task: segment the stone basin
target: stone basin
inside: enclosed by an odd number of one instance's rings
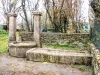
[[[36,47],[36,43],[34,42],[29,42],[31,41],[27,42],[29,41],[25,42],[13,42],[9,43],[9,53],[11,56],[24,58],[25,56],[26,58],[26,51],[32,48]]]
[[[12,42],[14,43],[9,43],[9,46],[12,47],[31,47],[36,46],[36,43],[34,42]]]

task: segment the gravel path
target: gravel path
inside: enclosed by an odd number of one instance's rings
[[[81,66],[80,69],[79,68],[70,66],[70,65],[53,64],[52,63],[42,62],[36,62],[28,61],[24,58],[17,58],[9,56],[9,54],[7,53],[3,54],[1,54],[0,57],[0,75],[92,75],[91,72],[91,71],[90,67],[86,67],[86,69],[84,71],[80,70],[81,68],[82,70]]]

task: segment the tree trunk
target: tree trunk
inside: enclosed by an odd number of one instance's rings
[[[27,31],[31,31],[30,30],[29,24],[26,11],[25,6],[25,0],[22,0],[22,8],[25,18],[26,25],[27,29]]]

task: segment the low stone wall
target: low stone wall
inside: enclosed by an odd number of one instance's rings
[[[42,31],[41,36],[41,41],[42,43],[53,44],[58,44],[63,45],[70,44],[76,47],[79,47],[86,50],[88,46],[88,43],[90,39],[90,35],[87,33],[88,34],[84,33],[86,34],[78,33],[69,34],[65,33],[43,33]],[[34,40],[33,37],[33,33],[31,32],[26,32],[28,33],[24,32],[20,32],[20,34],[22,41],[29,41]]]
[[[89,34],[85,34],[75,33],[71,34],[63,33],[41,33],[42,44],[43,43],[54,44],[58,44],[63,45],[70,44],[76,47],[80,47],[82,49],[87,49],[90,38]]]
[[[33,34],[35,33],[31,32],[19,32],[19,35],[21,39],[21,41],[34,41],[34,36],[33,38],[34,35]]]
[[[100,50],[97,49],[94,44],[91,44],[91,53],[93,57],[92,64],[94,68],[95,75],[100,75]]]
[[[92,28],[91,36],[92,40],[91,38],[92,41],[99,50],[100,48],[100,23],[99,25],[95,25],[93,29]]]
[[[41,33],[42,42],[44,43],[48,43],[52,44],[50,43],[62,44],[75,43],[73,44],[83,43],[83,44],[87,42],[88,40],[89,42],[89,34],[77,34],[79,33],[74,34],[60,33]]]

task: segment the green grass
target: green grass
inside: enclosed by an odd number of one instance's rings
[[[86,66],[80,66],[77,68],[81,71],[85,71],[87,69]]]
[[[64,45],[56,44],[45,44],[44,47],[49,48],[59,49],[68,50],[79,50],[81,49],[73,45],[69,44]]]
[[[1,30],[0,31],[0,53],[4,53],[7,52],[8,44],[8,32]]]
[[[81,71],[85,71],[90,69],[91,73],[92,71],[92,67],[91,66],[81,65],[77,65],[71,64],[71,67],[74,68],[75,68]]]

